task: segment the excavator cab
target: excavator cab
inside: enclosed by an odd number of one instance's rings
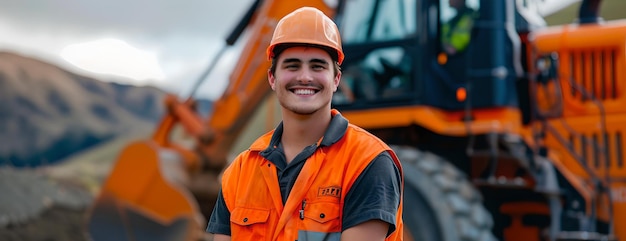
[[[393,147],[403,162],[406,181],[404,202],[405,210],[406,240],[496,240],[491,228],[493,222],[488,211],[479,200],[480,194],[469,178],[461,177],[471,175],[470,171],[488,173],[487,163],[473,169],[471,159],[466,154],[466,148],[489,151],[488,145],[483,145],[489,135],[497,140],[497,129],[472,133],[473,126],[485,126],[495,122],[520,123],[516,82],[521,73],[521,42],[514,21],[517,5],[512,1],[470,0],[389,0],[381,1],[349,0],[338,6],[335,19],[341,32],[346,59],[342,65],[342,82],[333,100],[333,106],[338,109],[352,122],[377,135]],[[452,31],[460,32],[467,42],[454,51],[448,51],[447,46]],[[455,24],[469,24],[462,21],[471,21],[471,25],[462,30],[449,29]],[[472,145],[471,138],[476,138],[481,145]],[[467,233],[459,232],[461,225]],[[445,185],[434,180],[447,182]]]
[[[515,86],[516,77],[521,73],[521,58],[516,58],[521,54],[520,39],[514,25],[507,25],[508,12],[506,1],[490,1],[470,0],[464,1],[452,0],[452,2],[466,2],[461,11],[451,7],[448,0],[424,1],[406,0],[369,1],[355,0],[346,2],[339,7],[336,20],[342,33],[344,49],[347,54],[343,66],[343,83],[333,102],[336,107],[342,109],[356,109],[410,105],[426,105],[447,110],[462,110],[467,107],[476,108],[486,108],[508,106],[517,106],[517,96]],[[468,44],[454,53],[446,53],[444,39],[449,38],[450,31],[444,31],[452,24],[458,24],[463,11],[470,11],[473,24],[466,36]],[[472,97],[471,102],[465,100]]]

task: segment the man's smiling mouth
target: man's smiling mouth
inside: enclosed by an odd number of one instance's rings
[[[318,92],[317,90],[309,89],[292,89],[291,91],[296,94],[299,95],[312,95]]]

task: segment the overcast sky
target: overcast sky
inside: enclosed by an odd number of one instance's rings
[[[10,51],[55,63],[78,73],[91,75],[93,71],[103,73],[108,72],[115,75],[123,75],[133,84],[143,84],[154,83],[158,86],[169,88],[183,96],[190,91],[191,83],[195,81],[221,47],[227,34],[254,0],[66,0],[0,0],[0,51]],[[224,87],[225,81],[208,79],[205,83],[201,92],[206,97],[217,98]],[[232,67],[222,65],[214,75],[224,76]],[[226,59],[236,58],[235,49],[227,53]]]
[[[75,72],[97,77],[103,80],[109,80],[113,76],[125,76],[115,81],[142,85],[147,84],[155,85],[185,97],[189,94],[192,85],[206,68],[213,57],[223,45],[226,36],[254,0],[0,0],[0,51],[10,51],[48,61]],[[232,69],[234,61],[241,46],[237,46],[228,51],[213,73],[204,83],[198,93],[203,97],[218,98],[225,87],[228,74]],[[578,0],[537,0],[544,2],[570,2]],[[109,73],[105,76],[93,73]]]

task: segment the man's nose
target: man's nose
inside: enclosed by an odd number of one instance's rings
[[[300,72],[298,76],[298,81],[304,83],[309,83],[313,81],[313,76],[312,71],[309,70],[305,68],[303,68]]]

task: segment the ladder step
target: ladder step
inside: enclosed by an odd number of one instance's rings
[[[473,183],[478,186],[500,187],[513,188],[523,188],[528,187],[528,183],[523,179],[518,177],[516,178],[508,178],[503,176],[497,178],[493,177],[484,179],[475,179],[474,178]]]
[[[557,234],[556,241],[618,241],[617,237],[613,235],[602,234],[600,233],[595,232],[577,231],[565,231]]]

